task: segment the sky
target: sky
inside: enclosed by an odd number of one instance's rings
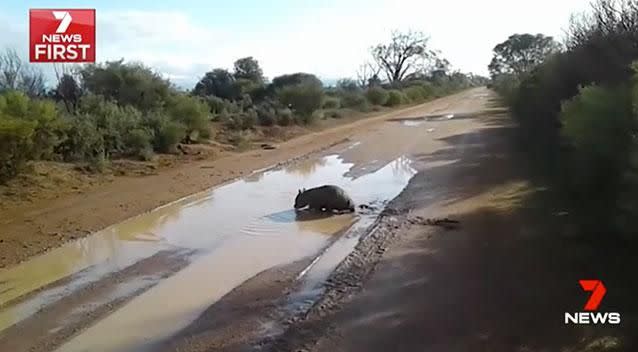
[[[370,59],[369,48],[375,44],[387,41],[392,30],[420,30],[430,37],[429,47],[440,51],[456,70],[486,75],[493,47],[514,33],[541,33],[561,39],[568,26],[570,15],[589,9],[590,0],[481,0],[313,0],[223,0],[106,0],[80,1],[22,0],[3,3],[0,13],[0,47],[14,47],[27,61],[28,55],[28,9],[33,8],[95,8],[97,21],[97,62],[123,58],[128,61],[141,61],[157,70],[177,84],[186,88],[192,87],[205,72],[218,67],[230,69],[237,58],[252,56],[258,60],[268,78],[291,72],[311,72],[328,81],[355,76],[359,66]],[[49,64],[39,64],[49,74],[53,71]]]

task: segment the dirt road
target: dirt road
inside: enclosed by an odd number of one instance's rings
[[[610,248],[592,248],[556,238],[545,232],[558,209],[530,205],[536,190],[510,152],[508,119],[486,89],[475,89],[402,112],[365,121],[288,142],[275,151],[257,151],[220,160],[213,168],[236,174],[320,149],[303,160],[253,174],[128,220],[9,269],[0,272],[0,351],[243,351],[248,350],[397,351],[508,351],[601,350],[600,345],[631,348],[637,307],[629,299],[636,285],[618,275],[618,267],[635,265],[628,249],[616,250],[619,260],[604,267],[592,265],[591,258]],[[140,195],[140,209],[170,199],[170,195],[200,188],[221,177],[198,164],[189,169],[138,180],[111,189]],[[370,206],[354,215],[316,217],[296,214],[289,208],[297,188],[330,182],[344,187],[357,203]],[[563,312],[580,310],[584,297],[576,281],[587,275],[605,278],[610,292],[606,307],[624,312],[622,327],[564,326]],[[424,220],[433,217],[448,217],[459,222],[455,228],[443,229]],[[95,219],[100,217],[69,203],[70,215]],[[117,194],[103,193],[104,202],[117,208]],[[61,202],[47,214],[64,214]],[[112,220],[127,213],[114,210]]]
[[[422,111],[434,111],[447,108],[461,97],[457,95],[443,98],[424,105],[383,114],[296,138],[280,144],[276,150],[256,150],[238,154],[226,153],[214,161],[197,161],[168,170],[158,170],[156,174],[143,176],[122,176],[109,183],[100,183],[52,200],[29,202],[8,208],[0,205],[0,268],[9,267],[38,254],[85,236],[108,226],[174,201],[181,198],[251,173],[256,170],[322,151],[336,144],[343,143],[354,133],[367,130],[389,118]]]

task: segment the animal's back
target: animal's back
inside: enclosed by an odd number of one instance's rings
[[[323,185],[306,191],[310,200],[309,204],[311,208],[325,208],[329,210],[333,209],[338,210],[350,210],[354,211],[354,204],[352,200],[341,187],[333,185]]]

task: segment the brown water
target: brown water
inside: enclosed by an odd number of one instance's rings
[[[244,281],[266,269],[317,254],[331,241],[331,236],[364,218],[368,220],[377,215],[345,215],[301,220],[290,207],[298,188],[308,188],[322,184],[335,184],[343,187],[357,203],[383,202],[396,196],[414,174],[405,158],[401,158],[356,179],[346,176],[354,164],[345,163],[336,155],[303,162],[293,166],[261,172],[208,191],[189,197],[126,221],[42,255],[11,269],[0,270],[0,303],[6,305],[0,312],[0,330],[12,325],[67,294],[111,272],[121,270],[164,249],[194,249],[198,251],[189,266],[153,287],[61,347],[59,351],[135,351],[184,327],[207,307]],[[346,242],[338,241],[338,255],[332,255],[331,265],[335,265],[356,243],[356,237],[350,236]],[[5,303],[43,287],[46,288],[11,306]],[[44,287],[65,277],[64,285]]]

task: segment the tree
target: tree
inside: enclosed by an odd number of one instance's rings
[[[17,90],[18,86],[19,79],[19,75],[23,65],[23,63],[16,51],[12,49],[6,49],[5,52],[0,55],[0,90]]]
[[[35,97],[42,96],[45,91],[45,80],[44,75],[41,70],[31,65],[25,64],[15,50],[11,49],[6,49],[0,56],[0,91],[11,90],[21,91],[30,97]]]
[[[240,93],[237,86],[235,84],[235,79],[231,73],[228,70],[217,68],[205,74],[203,78],[197,83],[194,89],[194,93],[201,96],[209,96],[211,95],[230,100],[234,100],[238,98]]]
[[[521,75],[528,72],[541,63],[550,55],[560,51],[560,45],[552,37],[541,34],[513,34],[505,41],[495,46],[493,50],[494,54],[493,58],[488,67],[492,77],[502,74],[510,74]]]
[[[409,74],[417,71],[426,67],[429,60],[436,55],[428,49],[427,45],[429,38],[421,32],[415,32],[411,31],[404,33],[393,31],[390,43],[384,44],[379,44],[372,48],[372,56],[377,64],[385,74],[390,83],[396,83],[402,81],[404,77]]]
[[[374,65],[370,63],[366,63],[361,65],[357,71],[357,82],[360,88],[364,89],[376,85],[380,85],[381,82],[378,76],[380,69],[379,65]]]
[[[74,77],[69,74],[63,74],[58,83],[55,89],[55,98],[63,102],[68,113],[73,113],[76,111],[77,105],[82,94],[82,92],[79,86]]]
[[[255,83],[263,84],[264,82],[263,72],[259,65],[258,61],[251,57],[247,57],[236,60],[234,64],[234,78],[237,80],[243,79],[248,80]]]
[[[33,66],[27,66],[20,71],[18,84],[17,89],[23,92],[30,97],[39,97],[45,95],[45,78],[43,73],[40,69]]]
[[[356,92],[361,90],[360,86],[359,86],[358,82],[352,79],[345,78],[337,81],[336,86],[338,89],[343,91],[350,92]]]
[[[299,72],[300,73],[286,74],[282,75],[274,78],[270,86],[272,90],[276,90],[282,88],[286,86],[294,85],[305,84],[317,85],[322,86],[322,82],[315,75],[307,73]]]
[[[112,61],[101,64],[92,64],[84,66],[79,70],[85,90],[95,94],[103,96],[109,100],[114,100],[120,105],[131,105],[143,111],[147,111],[163,106],[169,95],[173,90],[169,81],[164,79],[156,72],[140,63],[126,63],[122,60]]]

